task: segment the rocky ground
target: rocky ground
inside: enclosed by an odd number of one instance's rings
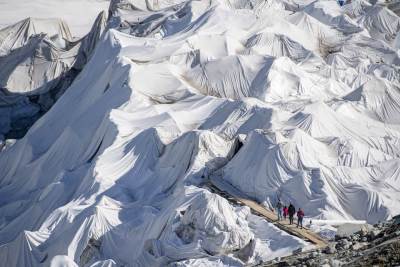
[[[329,246],[322,250],[318,250],[303,252],[294,250],[293,255],[266,263],[260,266],[400,266],[400,216],[398,216],[390,221],[362,228],[361,230],[353,233],[338,235],[329,244]]]

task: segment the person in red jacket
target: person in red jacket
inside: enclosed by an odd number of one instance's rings
[[[300,228],[303,228],[303,223],[304,213],[302,209],[300,207],[297,212],[297,218],[298,218],[297,222],[297,226],[298,228],[300,224]]]
[[[286,219],[288,215],[288,207],[285,205],[283,209],[283,216],[285,220],[286,220]]]

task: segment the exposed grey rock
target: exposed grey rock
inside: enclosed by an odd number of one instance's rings
[[[88,263],[90,263],[93,259],[98,258],[100,254],[101,240],[91,238],[88,242],[87,246],[85,248],[80,257],[80,261],[79,266],[84,266]]]
[[[356,234],[355,233],[352,237],[352,240],[357,241],[360,239],[360,235]]]
[[[336,249],[342,250],[346,250],[349,249],[352,244],[349,240],[345,239],[341,239],[336,245]]]
[[[332,254],[336,253],[336,247],[335,249],[336,243],[332,243],[330,244],[325,248],[324,252],[328,254]]]
[[[334,267],[338,267],[342,266],[342,263],[338,260],[331,258],[330,261],[330,266]]]
[[[296,255],[302,252],[302,248],[297,248],[299,249],[293,250],[292,254],[295,255]]]
[[[244,262],[246,262],[253,256],[255,248],[256,242],[254,239],[251,239],[249,243],[247,245],[237,252],[237,257]],[[280,258],[279,259],[280,261]]]
[[[367,245],[367,243],[357,243],[353,245],[353,250],[359,250]]]
[[[372,240],[376,238],[381,232],[381,230],[377,229],[372,229],[374,230],[370,231],[370,236]]]
[[[308,266],[326,266],[324,267],[342,266],[400,266],[400,237],[400,225],[397,225],[393,220],[388,222],[382,223],[382,230],[376,227],[370,228],[364,228],[364,230],[345,237],[336,236],[337,242],[330,242],[326,248],[322,252],[325,254],[321,255],[321,251],[317,250],[301,252],[297,251],[300,255],[294,253],[293,255],[283,259],[286,265],[281,265],[282,261],[273,266],[301,266],[305,264]],[[377,238],[371,239],[371,235]]]

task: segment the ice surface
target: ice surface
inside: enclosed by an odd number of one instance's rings
[[[112,0],[108,17],[103,12],[95,23],[89,14],[98,8],[90,1],[83,1],[80,9],[88,8],[87,15],[77,18],[76,24],[90,19],[94,25],[88,36],[78,41],[73,41],[67,25],[71,9],[56,7],[66,21],[28,19],[0,31],[0,68],[1,93],[0,99],[0,261],[12,266],[242,266],[287,255],[299,247],[309,248],[310,244],[281,230],[250,212],[249,208],[237,206],[208,189],[207,178],[223,179],[251,198],[272,208],[279,198],[305,210],[306,220],[342,223],[360,221],[371,223],[390,218],[400,212],[400,95],[400,61],[398,47],[399,17],[384,6],[359,0],[341,7],[335,1],[263,0],[221,0],[199,1],[165,0]],[[35,122],[24,137],[16,141],[8,139],[6,133],[16,124],[14,119],[36,116],[44,104],[51,108]],[[33,101],[34,91],[53,96],[54,82],[72,69],[80,70],[57,97]],[[325,224],[312,228],[327,235],[332,233],[332,228]],[[57,10],[51,3],[45,8]]]

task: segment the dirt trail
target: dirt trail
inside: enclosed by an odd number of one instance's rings
[[[272,211],[267,209],[255,201],[250,199],[242,194],[235,188],[232,185],[228,184],[220,179],[215,178],[210,180],[208,186],[213,192],[218,194],[224,197],[229,201],[239,204],[247,206],[256,214],[263,217],[268,221],[272,223],[279,228],[287,232],[292,235],[296,236],[302,239],[310,242],[314,244],[317,249],[326,247],[328,244],[328,242],[315,233],[306,228],[301,229],[297,228],[295,224],[290,225],[288,220],[277,221],[277,215]]]

